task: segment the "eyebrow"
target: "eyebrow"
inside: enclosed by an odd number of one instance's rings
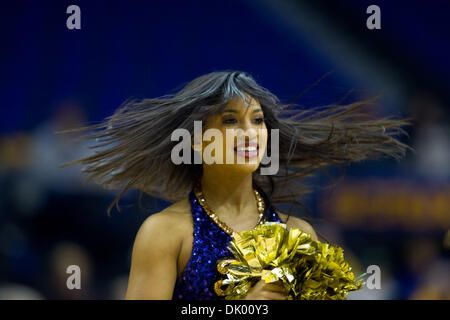
[[[223,113],[227,112],[234,113],[238,113],[240,112],[234,109],[225,109],[227,110],[223,110]],[[262,109],[260,108],[253,110],[253,113],[262,112]]]

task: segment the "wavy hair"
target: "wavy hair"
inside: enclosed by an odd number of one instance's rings
[[[202,164],[174,164],[171,160],[171,150],[179,142],[171,141],[171,133],[178,128],[184,128],[194,135],[194,121],[205,121],[209,116],[220,113],[231,99],[239,95],[245,102],[245,96],[251,96],[261,104],[268,133],[267,153],[271,155],[270,130],[279,129],[279,172],[274,175],[260,175],[261,167],[253,173],[253,184],[270,204],[283,203],[302,205],[299,201],[310,189],[304,180],[314,175],[317,171],[333,165],[346,164],[363,160],[392,157],[398,160],[404,156],[409,146],[399,141],[396,136],[407,133],[401,128],[410,124],[409,119],[375,118],[363,109],[376,101],[377,97],[344,105],[335,104],[303,110],[293,107],[297,104],[282,104],[276,96],[258,84],[248,73],[234,70],[210,73],[196,78],[183,87],[179,92],[156,98],[127,101],[110,116],[98,124],[62,131],[57,133],[86,132],[80,139],[95,141],[96,145],[90,147],[98,151],[87,157],[64,164],[60,167],[78,164],[84,165],[85,182],[92,180],[107,189],[122,189],[108,208],[108,215],[114,204],[120,212],[118,203],[121,196],[132,187],[140,190],[140,200],[143,193],[174,203],[186,196],[203,173]]]

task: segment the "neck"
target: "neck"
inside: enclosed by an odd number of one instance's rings
[[[252,184],[252,173],[246,173],[245,174],[239,173],[225,172],[209,168],[204,171],[201,179],[202,191],[207,202],[210,208],[219,215],[233,218],[254,215],[257,210],[256,202]]]

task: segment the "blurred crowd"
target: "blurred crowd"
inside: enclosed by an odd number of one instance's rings
[[[123,299],[126,291],[132,244],[139,225],[152,212],[162,209],[163,204],[156,202],[142,210],[138,208],[136,195],[132,192],[120,202],[129,204],[121,213],[115,212],[109,218],[106,209],[118,192],[106,190],[90,182],[84,183],[80,166],[60,168],[61,164],[83,157],[92,152],[86,142],[79,141],[70,135],[56,135],[56,131],[73,128],[85,124],[86,114],[83,107],[75,101],[64,101],[52,117],[29,132],[14,132],[0,136],[0,277],[0,299]],[[365,288],[349,295],[349,299],[450,299],[450,285],[449,270],[450,232],[446,229],[432,233],[420,234],[404,232],[400,235],[367,234],[364,230],[350,232],[339,226],[329,223],[319,223],[313,226],[330,241],[344,247],[346,256],[357,274],[364,273],[368,265],[378,265],[381,270],[381,289],[376,290]],[[409,131],[411,138],[408,142],[416,149],[400,165],[408,172],[439,183],[448,183],[450,179],[450,129],[446,107],[430,95],[422,94],[412,98],[409,107],[415,124]],[[68,276],[67,269],[68,265],[78,265],[81,271],[81,289],[68,290],[66,283]]]
[[[149,211],[144,212],[132,204],[129,210],[122,208],[122,212],[117,212],[108,217],[105,211],[116,195],[113,190],[105,190],[91,182],[83,181],[80,165],[61,168],[61,164],[78,159],[90,154],[89,142],[81,141],[71,134],[54,134],[60,130],[76,128],[85,124],[86,117],[83,107],[73,101],[67,101],[62,103],[53,116],[30,132],[17,132],[0,137],[0,184],[2,192],[0,199],[0,299],[121,299],[125,295],[132,243],[137,229]],[[78,265],[81,271],[81,290],[69,290],[65,282],[69,276],[66,269],[70,265]],[[129,195],[124,197],[120,204],[127,201],[133,202],[135,197]]]

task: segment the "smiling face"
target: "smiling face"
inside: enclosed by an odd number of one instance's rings
[[[265,151],[267,144],[268,134],[266,125],[264,121],[264,114],[260,105],[255,99],[247,96],[245,102],[240,98],[232,99],[225,107],[221,113],[210,117],[206,121],[204,130],[215,129],[221,132],[222,139],[222,143],[216,143],[215,148],[211,155],[218,159],[223,159],[221,164],[210,164],[217,166],[226,166],[227,170],[230,169],[248,172],[252,172],[257,170]],[[204,157],[207,156],[204,151],[214,140],[213,138],[211,142],[203,142],[202,152]]]

